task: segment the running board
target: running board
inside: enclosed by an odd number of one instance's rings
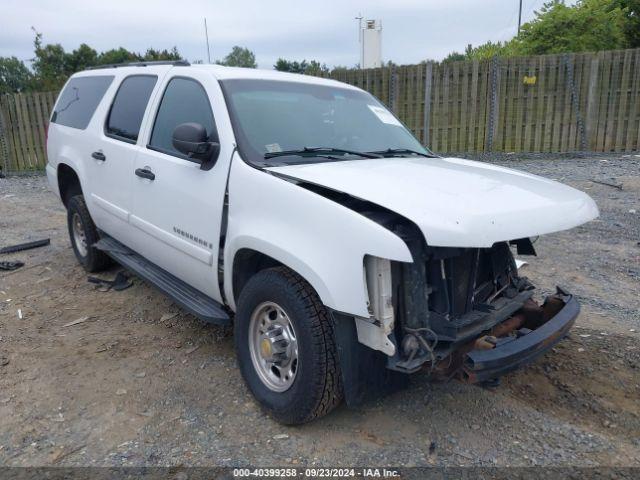
[[[230,325],[230,317],[220,304],[209,297],[143,257],[111,237],[102,234],[102,238],[93,245],[103,251],[120,264],[154,286],[174,300],[178,304],[187,311],[205,322],[221,325]]]

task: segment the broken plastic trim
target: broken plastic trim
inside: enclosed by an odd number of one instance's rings
[[[511,245],[515,245],[517,249],[517,253],[520,255],[526,255],[537,256],[532,240],[529,238],[522,238],[518,239],[512,240],[508,243]]]
[[[392,281],[391,264],[389,260],[366,255],[364,259],[364,270],[367,294],[369,299],[368,306],[372,319],[364,319],[355,317],[358,339],[361,343],[392,357],[397,349],[389,337],[394,327],[394,310],[392,298]]]
[[[91,283],[98,285],[100,288],[104,288],[106,292],[111,289],[117,291],[121,291],[127,289],[133,285],[129,275],[123,271],[119,271],[113,280],[108,280],[92,276],[88,276],[87,280]]]
[[[5,247],[0,250],[0,254],[4,254],[16,252],[46,246],[50,244],[50,238],[40,240],[19,244]]]
[[[24,266],[24,263],[20,261],[0,261],[0,270],[7,271],[11,271],[16,270],[21,267]]]

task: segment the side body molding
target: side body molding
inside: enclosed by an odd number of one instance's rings
[[[364,256],[368,255],[404,262],[412,262],[412,257],[404,241],[387,229],[357,213],[317,194],[247,164],[237,154],[233,160],[229,180],[229,212],[224,254],[224,282],[226,299],[232,309],[236,309],[232,283],[232,267],[236,253],[243,248],[255,250],[271,257],[292,269],[305,278],[315,289],[326,306],[338,311],[362,317],[369,317],[367,293],[363,268]]]

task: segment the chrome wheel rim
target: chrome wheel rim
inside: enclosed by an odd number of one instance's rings
[[[284,392],[292,386],[299,368],[297,339],[295,330],[288,315],[280,306],[273,302],[264,302],[256,307],[251,316],[249,328],[249,345],[253,366],[261,380],[270,390],[277,392]]]
[[[74,213],[72,220],[72,227],[74,242],[79,254],[83,257],[87,256],[88,250],[87,243],[85,234],[80,215],[78,213]]]

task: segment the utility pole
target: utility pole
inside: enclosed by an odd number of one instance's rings
[[[209,43],[208,30],[207,25],[207,21],[205,16],[204,21],[205,33],[206,39],[207,53],[208,59],[208,63],[211,64],[210,48]]]
[[[519,0],[519,6],[518,25],[518,29],[517,31],[519,37],[521,25],[522,11],[522,0]]]
[[[359,21],[358,22],[358,31],[359,53],[359,66],[361,70],[363,68],[364,56],[364,48],[362,34],[362,23],[363,17],[361,13],[359,13],[357,17],[354,18]]]

